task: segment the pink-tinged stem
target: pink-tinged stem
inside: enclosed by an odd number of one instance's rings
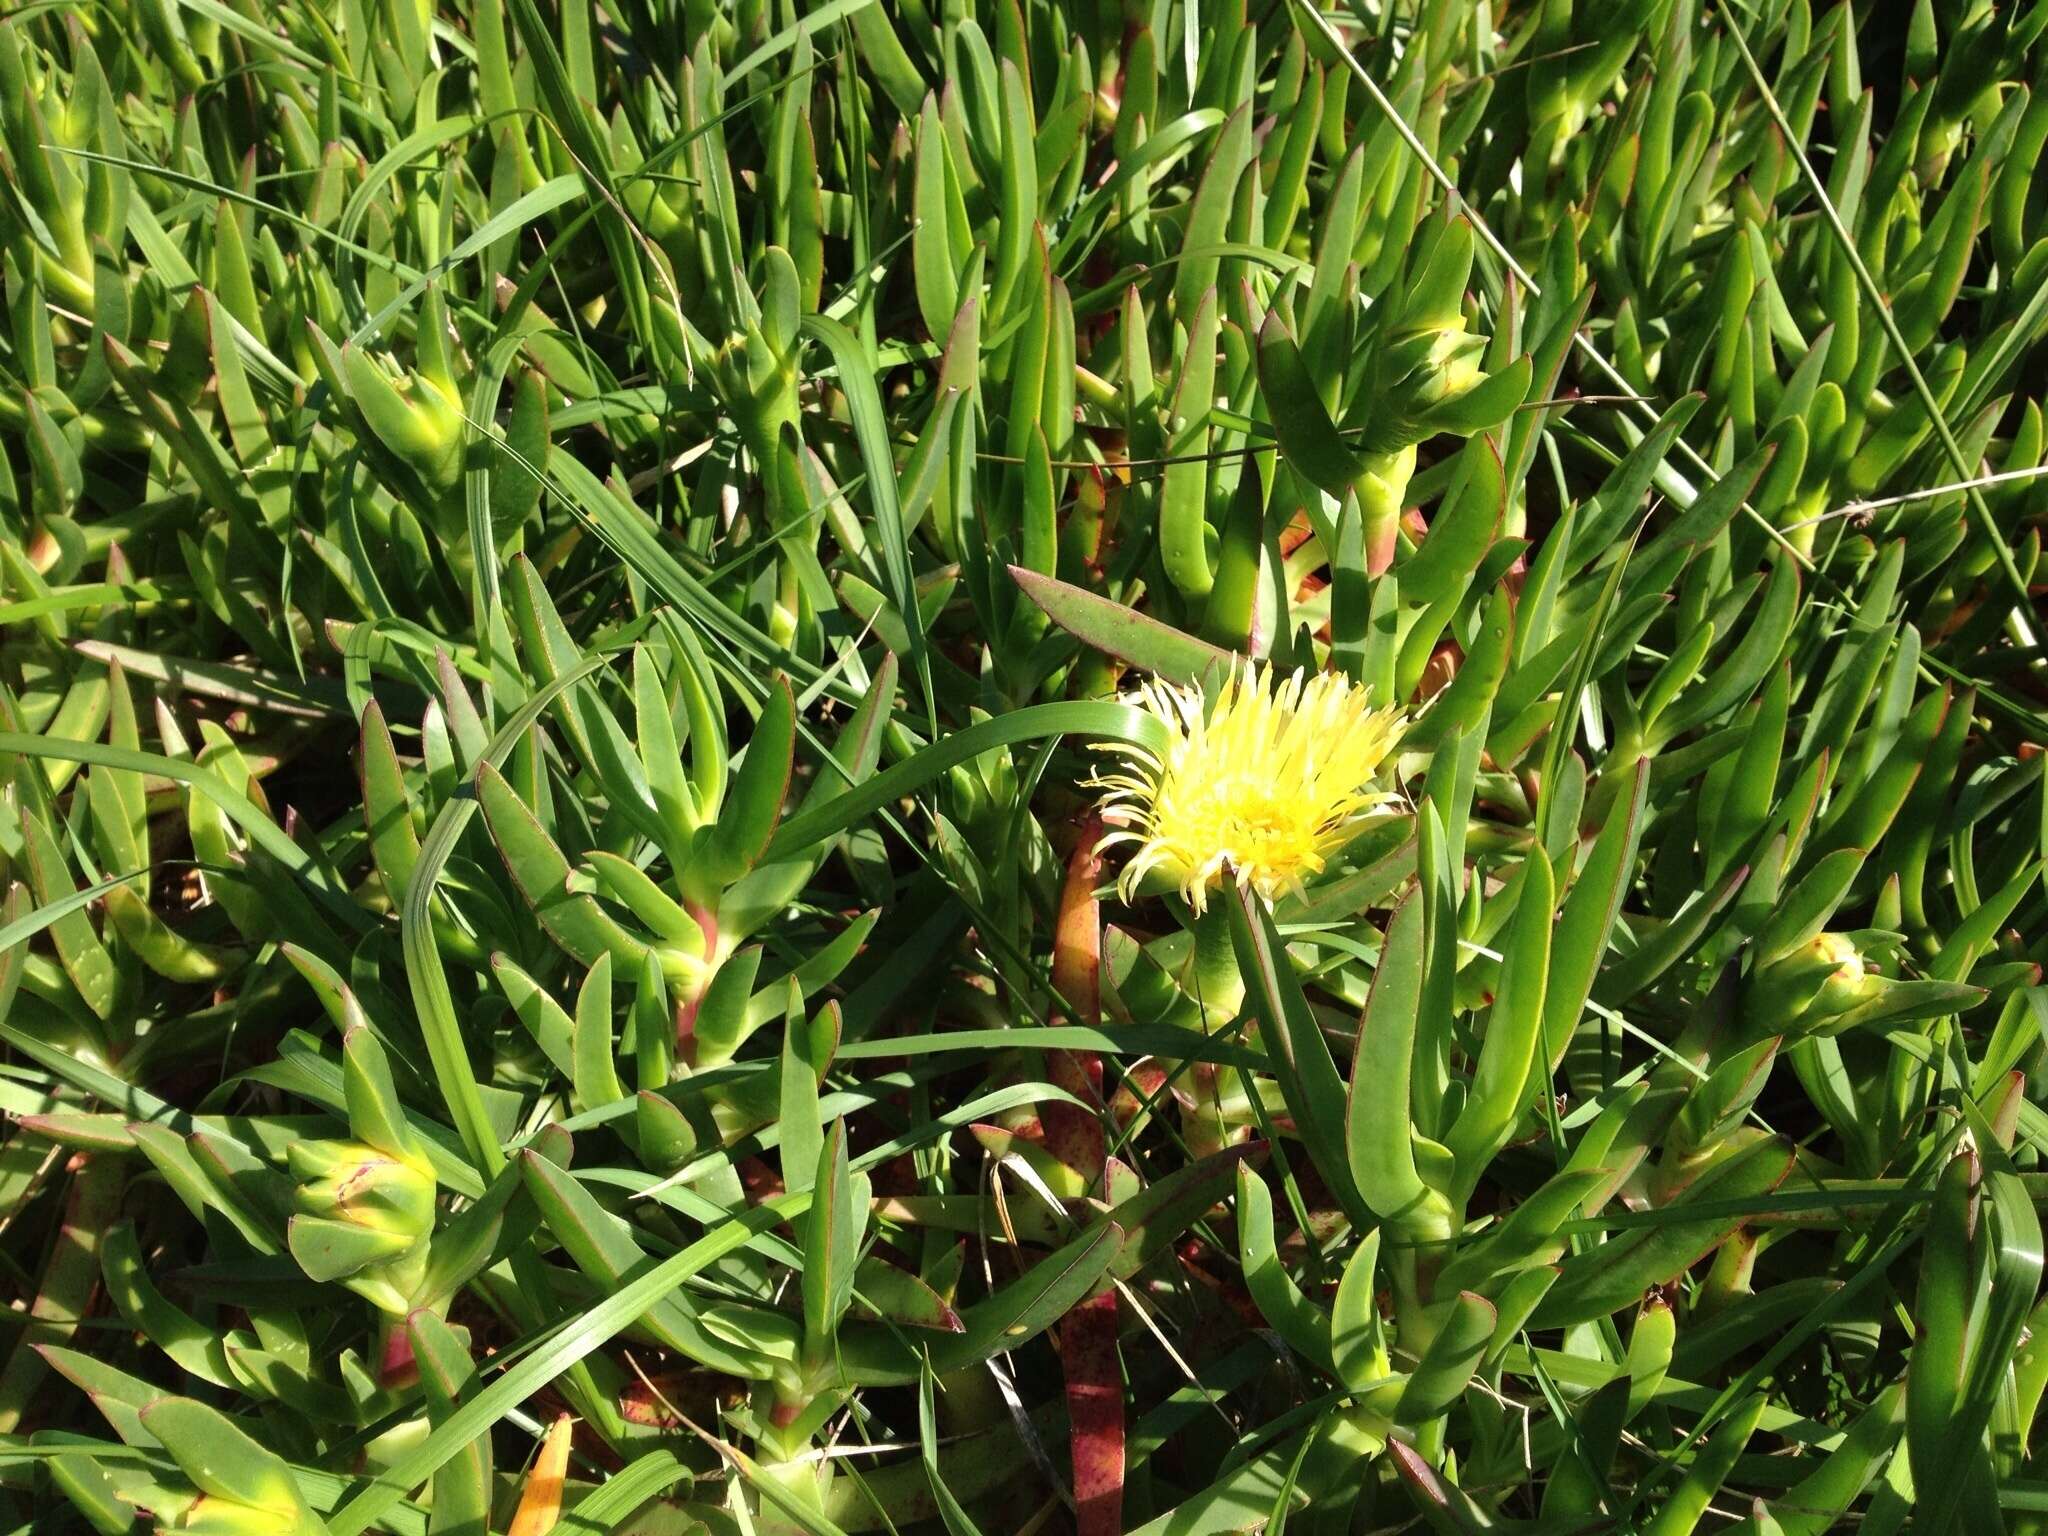
[[[1113,1289],[1081,1302],[1066,1314],[1061,1325],[1061,1349],[1070,1426],[1077,1536],[1123,1536],[1122,1511],[1125,1471],[1125,1432],[1123,1384],[1117,1348],[1118,1326],[1117,1294]]]
[[[1101,1017],[1099,979],[1102,922],[1094,892],[1103,865],[1097,847],[1105,829],[1092,817],[1083,827],[1068,862],[1054,932],[1052,978],[1055,988],[1075,1009],[1074,1024],[1098,1027]],[[1048,1102],[1041,1111],[1047,1150],[1093,1184],[1102,1173],[1107,1147],[1100,1113],[1070,1104]],[[1099,1053],[1057,1049],[1048,1053],[1048,1079],[1089,1106],[1103,1105],[1103,1067]]]
[[[418,1378],[418,1367],[409,1333],[402,1318],[387,1318],[381,1323],[382,1343],[379,1366],[379,1384],[385,1388],[395,1390],[409,1386]]]
[[[701,988],[696,995],[681,999],[676,1008],[676,1041],[677,1059],[687,1066],[695,1067],[694,1029],[703,993]],[[702,931],[706,958],[716,957],[719,933],[716,911],[694,903],[686,905],[687,912]]]

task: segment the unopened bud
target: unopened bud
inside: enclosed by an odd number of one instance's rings
[[[449,491],[461,480],[464,413],[449,387],[424,373],[392,375],[382,364],[352,345],[342,348],[342,361],[351,398],[380,442],[418,473],[432,490]]]
[[[1413,404],[1425,409],[1461,398],[1477,384],[1481,376],[1480,359],[1485,347],[1485,338],[1466,333],[1462,321],[1425,333],[1427,346],[1422,367],[1418,369],[1411,382]]]
[[[361,1143],[343,1142],[296,1143],[287,1149],[287,1162],[301,1182],[296,1197],[297,1209],[308,1214],[347,1221],[376,1230],[415,1239],[432,1231],[436,1181],[424,1158],[395,1158]]]
[[[1811,1027],[1850,1010],[1865,999],[1871,982],[1856,944],[1845,934],[1825,932],[1759,968],[1751,980],[1749,1022],[1755,1029],[1778,1032],[1802,1026]]]
[[[1446,413],[1483,381],[1482,360],[1487,344],[1485,337],[1467,332],[1462,316],[1444,323],[1428,325],[1390,338],[1379,355],[1370,409],[1364,414],[1361,447],[1374,454],[1387,454],[1406,449],[1444,429],[1465,430]]]
[[[386,1312],[404,1312],[412,1306],[425,1273],[429,1242],[434,1225],[436,1185],[430,1165],[419,1155],[392,1156],[360,1142],[326,1141],[297,1143],[287,1148],[287,1162],[298,1182],[288,1242],[294,1256],[311,1279],[343,1281]]]

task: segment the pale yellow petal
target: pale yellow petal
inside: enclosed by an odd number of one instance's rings
[[[1171,879],[1195,910],[1204,910],[1209,894],[1230,877],[1273,900],[1321,872],[1364,815],[1393,797],[1373,788],[1373,781],[1397,739],[1402,720],[1399,710],[1374,708],[1365,689],[1336,674],[1281,676],[1248,662],[1226,679],[1210,707],[1199,691],[1151,679],[1132,699],[1165,727],[1166,745],[1156,754],[1130,752],[1124,770],[1090,781],[1104,792],[1103,809],[1121,829],[1112,836],[1136,847],[1117,885],[1127,902],[1143,879],[1155,871]]]

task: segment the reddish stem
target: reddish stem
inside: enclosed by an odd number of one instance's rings
[[[1125,1431],[1123,1383],[1117,1350],[1118,1324],[1117,1295],[1112,1289],[1080,1303],[1061,1320],[1061,1343],[1070,1425],[1077,1536],[1123,1536],[1122,1507],[1125,1476]]]
[[[380,1385],[390,1390],[402,1390],[418,1380],[418,1367],[409,1332],[404,1319],[388,1317],[382,1319],[380,1330],[382,1336],[378,1377]]]
[[[1101,1023],[1100,987],[1101,921],[1094,890],[1103,869],[1097,846],[1105,830],[1099,820],[1091,817],[1082,827],[1067,866],[1054,933],[1052,975],[1054,987],[1075,1008],[1073,1023],[1094,1027]],[[1099,1053],[1056,1049],[1048,1053],[1048,1078],[1091,1108],[1049,1101],[1041,1111],[1047,1150],[1093,1184],[1100,1177],[1107,1152],[1100,1107],[1103,1103],[1103,1066]]]
[[[677,1059],[686,1066],[695,1067],[694,1029],[704,989],[700,988],[696,994],[681,1000],[675,1010]],[[689,915],[698,925],[703,935],[707,962],[717,954],[719,928],[715,910],[690,902],[686,908]]]
[[[1118,1326],[1117,1296],[1113,1288],[1077,1304],[1061,1321],[1061,1350],[1069,1415],[1078,1536],[1121,1536],[1125,1437],[1123,1386],[1117,1348]],[[1054,932],[1052,978],[1056,990],[1074,1009],[1073,1023],[1100,1026],[1101,919],[1094,891],[1103,867],[1098,847],[1105,828],[1092,816],[1081,828],[1067,865]],[[1096,1185],[1102,1180],[1108,1154],[1103,1122],[1103,1065],[1099,1052],[1057,1049],[1048,1053],[1048,1077],[1091,1108],[1051,1101],[1042,1106],[1041,1119],[1046,1149]]]

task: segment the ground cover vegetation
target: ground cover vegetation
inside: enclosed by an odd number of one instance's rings
[[[2048,261],[2048,4],[1975,0],[1019,0],[32,0],[0,20],[0,1529],[225,1536],[941,1533],[2040,1531],[2048,1486],[2029,1458],[2042,1391],[2048,656],[2041,605]]]

